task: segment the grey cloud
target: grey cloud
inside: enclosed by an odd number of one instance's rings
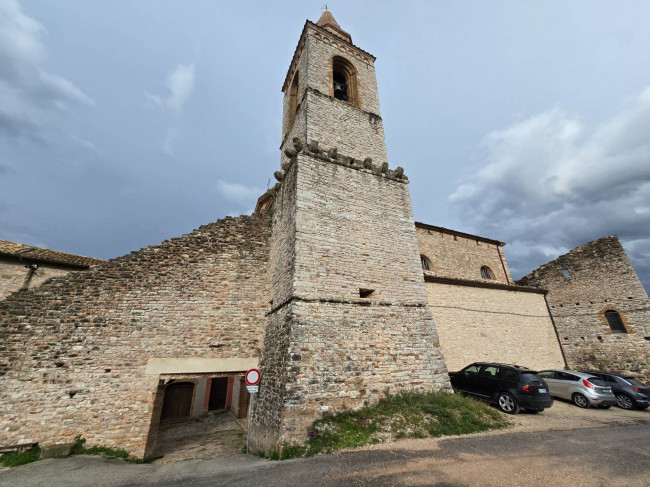
[[[253,206],[257,200],[265,191],[257,187],[244,185],[239,183],[235,183],[219,180],[217,183],[217,190],[222,197],[229,201],[242,204],[249,206]]]
[[[190,96],[194,86],[194,64],[184,65],[179,64],[174,71],[169,74],[166,81],[166,85],[170,92],[169,96],[165,97],[156,96],[146,92],[144,94],[148,99],[157,105],[168,108],[175,111],[179,111]]]
[[[459,209],[464,219],[477,231],[509,242],[508,257],[514,274],[520,276],[573,247],[602,236],[618,234],[646,287],[650,287],[650,266],[648,260],[650,241],[650,134],[650,88],[648,88],[598,128],[589,131],[578,118],[557,107],[487,136],[484,141],[486,163],[476,174],[459,185],[449,198]]]
[[[46,72],[42,67],[45,57],[45,50],[40,38],[46,31],[40,23],[24,14],[16,0],[0,0],[0,107],[0,128],[2,132],[11,136],[37,134],[46,129],[51,114],[66,108],[67,104],[93,106],[94,100],[68,80],[58,75]]]

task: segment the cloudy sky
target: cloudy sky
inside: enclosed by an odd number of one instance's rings
[[[279,164],[281,86],[305,20],[317,21],[324,1],[189,1],[153,0],[94,2],[79,0],[0,0],[0,238],[107,259],[182,234],[225,216],[249,213]],[[329,9],[358,46],[374,54],[391,168],[402,164],[409,178],[416,220],[505,241],[508,260],[516,278],[578,245],[609,234],[618,234],[647,290],[650,285],[650,2],[639,1],[378,1],[328,1]]]

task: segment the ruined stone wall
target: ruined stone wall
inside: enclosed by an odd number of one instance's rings
[[[10,294],[21,289],[30,270],[25,267],[25,262],[16,259],[0,257],[0,299],[4,298]],[[28,288],[38,287],[46,280],[51,278],[65,275],[72,271],[80,271],[75,267],[60,266],[49,264],[38,264],[38,269],[34,271],[31,278],[28,283]]]
[[[555,368],[564,368],[564,362],[556,334],[542,293],[531,293],[513,286],[509,289],[490,287],[487,283],[482,287],[440,282],[426,282],[429,306],[432,311],[440,339],[441,348],[449,369],[456,371],[476,361],[492,361],[522,365],[532,369]]]
[[[492,282],[513,283],[509,271],[505,257],[500,246],[479,239],[466,237],[442,231],[416,226],[420,254],[425,255],[432,263],[431,275],[454,278],[487,281],[481,277],[480,270],[483,265],[490,268],[495,278]]]
[[[633,374],[647,379],[650,374],[650,301],[616,236],[610,236],[586,244],[575,249],[553,261],[540,267],[517,282],[523,285],[541,287],[549,290],[547,298],[570,366],[575,369],[596,368]],[[608,310],[615,310],[620,314],[628,333],[612,333],[604,314]]]
[[[78,435],[86,437],[88,444],[128,449],[134,455],[143,456],[150,426],[158,421],[152,417],[155,397],[160,411],[159,374],[150,372],[152,361],[167,359],[198,361],[212,359],[235,360],[260,355],[269,293],[266,271],[270,225],[266,216],[255,215],[251,217],[229,218],[201,227],[192,233],[127,255],[86,271],[57,278],[35,289],[15,294],[0,302],[0,333],[3,348],[0,357],[0,445],[39,442],[44,445],[71,442]]]

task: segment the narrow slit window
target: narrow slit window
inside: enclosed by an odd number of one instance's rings
[[[612,333],[627,333],[627,331],[620,315],[617,311],[609,310],[604,313],[610,327]]]
[[[568,269],[564,269],[563,268],[562,273],[564,277],[569,277],[570,275],[570,271]]]

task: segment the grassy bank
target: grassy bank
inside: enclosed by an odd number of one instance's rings
[[[503,415],[483,403],[455,394],[439,393],[404,393],[383,397],[376,406],[326,415],[314,422],[308,432],[309,438],[307,445],[285,445],[271,454],[271,459],[284,459],[303,456],[378,443],[400,438],[419,438],[466,434],[502,428],[510,425]]]
[[[7,453],[0,456],[0,465],[5,468],[23,465],[39,460],[41,456],[41,449],[38,447]]]

